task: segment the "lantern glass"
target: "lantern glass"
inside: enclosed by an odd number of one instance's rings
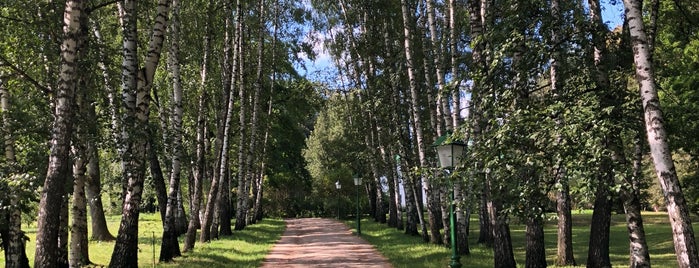
[[[354,181],[355,186],[358,186],[362,184],[362,178],[360,177],[356,177],[355,176]]]
[[[335,185],[337,190],[341,189],[341,185],[339,181],[336,181]]]
[[[443,168],[450,168],[461,164],[463,160],[463,155],[464,145],[457,143],[448,143],[450,144],[445,144],[437,146],[437,151],[439,159],[440,165]]]

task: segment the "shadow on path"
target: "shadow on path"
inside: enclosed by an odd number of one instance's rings
[[[388,268],[392,267],[380,253],[363,239],[352,234],[346,225],[336,220],[317,218],[305,218],[301,219],[286,219],[287,228],[281,238],[272,249],[262,264],[262,268],[291,267],[365,267]]]

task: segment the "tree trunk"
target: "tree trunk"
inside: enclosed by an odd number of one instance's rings
[[[611,221],[611,203],[609,190],[611,186],[610,181],[612,174],[611,165],[608,161],[604,161],[600,166],[600,170],[596,180],[596,189],[594,207],[591,224],[588,252],[587,267],[611,267],[609,256],[609,233]]]
[[[242,73],[244,69],[243,66],[243,25],[242,16],[236,15],[236,38],[238,47],[234,57],[238,57],[238,70],[231,75],[238,78],[236,86],[239,91],[240,106],[239,115],[239,140],[238,163],[239,169],[237,179],[238,181],[236,207],[236,221],[234,229],[239,230],[244,229],[247,210],[245,206],[250,191],[246,189],[248,176],[246,167],[247,159],[249,156],[246,152],[245,148],[247,133],[247,107],[247,94]],[[236,8],[237,12],[242,10],[242,0],[237,0]],[[240,15],[240,12],[235,13]]]
[[[59,236],[61,207],[64,202],[63,198],[65,191],[65,183],[68,176],[70,143],[72,128],[73,109],[72,108],[73,98],[78,78],[78,64],[79,58],[78,47],[82,44],[81,17],[83,13],[83,2],[79,0],[67,0],[65,6],[64,17],[63,38],[61,48],[61,62],[59,76],[59,86],[56,91],[56,100],[54,121],[52,125],[48,169],[41,195],[39,207],[34,267],[58,267],[59,258],[57,257]]]
[[[75,157],[73,165],[73,197],[71,211],[71,220],[72,220],[70,240],[70,255],[69,262],[72,267],[80,267],[89,264],[87,218],[87,205],[85,191],[86,172],[88,159],[86,153],[87,149],[85,145],[85,136],[77,136],[80,140],[76,140],[73,150]],[[79,105],[84,106],[84,103]],[[85,107],[80,108],[85,110]]]
[[[182,148],[182,116],[183,112],[182,107],[182,87],[180,73],[179,58],[180,27],[179,10],[180,12],[179,0],[172,0],[172,12],[170,28],[170,48],[168,60],[169,69],[172,80],[173,95],[172,106],[172,155],[167,202],[165,217],[163,224],[163,233],[159,261],[164,262],[169,262],[175,257],[181,256],[178,239],[178,234],[175,222],[179,205],[178,193],[180,192],[180,187]]]
[[[544,239],[544,219],[541,217],[533,217],[528,219],[527,218],[526,229],[526,245],[527,243],[525,261],[525,267],[530,268],[543,268],[547,267]]]
[[[501,210],[502,205],[498,203],[500,201],[494,201],[489,197],[488,208],[488,214],[492,233],[493,241],[494,263],[494,268],[503,268],[516,267],[516,263],[514,259],[514,254],[512,248],[509,226],[507,216],[505,215],[500,215],[499,210]]]
[[[165,179],[162,170],[159,158],[158,159],[157,149],[155,145],[155,134],[149,127],[149,132],[147,148],[149,167],[153,181],[153,188],[155,191],[158,204],[158,210],[161,218],[161,222],[164,223],[166,222],[167,197],[167,190],[165,184]]]
[[[211,48],[211,28],[213,8],[213,0],[209,0],[207,7],[206,35],[204,41],[204,54],[202,64],[200,88],[200,94],[198,102],[198,109],[196,135],[196,160],[194,168],[193,181],[195,183],[189,185],[190,189],[193,193],[190,197],[191,202],[190,217],[182,251],[187,252],[194,248],[196,239],[197,229],[201,228],[201,224],[199,215],[202,201],[202,185],[206,172],[206,148],[205,144],[206,134],[206,120],[208,96],[207,91],[207,86],[208,82],[207,78],[208,72],[209,56]]]
[[[487,199],[486,188],[484,187],[481,192],[481,196],[479,204],[479,225],[480,227],[479,238],[477,242],[479,244],[481,244],[487,247],[493,247],[493,235],[491,223],[489,219],[490,217],[489,212],[487,207],[488,201]]]
[[[88,251],[87,205],[85,190],[85,185],[87,178],[87,167],[89,160],[89,154],[88,149],[91,138],[89,131],[91,119],[89,110],[91,105],[87,95],[84,91],[82,94],[77,94],[75,99],[77,111],[76,112],[76,118],[72,149],[73,158],[73,172],[72,199],[70,213],[70,217],[72,221],[70,228],[70,240],[69,261],[70,267],[80,267],[90,263]],[[81,78],[79,87],[85,89],[87,87]]]
[[[463,181],[456,181],[454,184],[454,200],[457,202],[455,208],[457,240],[457,249],[459,254],[466,255],[470,255],[470,248],[468,238],[469,238],[470,216],[470,212],[468,198],[468,193],[471,191],[465,191],[471,186],[464,187]]]
[[[446,185],[442,185],[439,189],[440,205],[441,225],[443,229],[443,239],[445,247],[450,247],[451,236],[450,225],[450,213],[449,209],[450,203],[449,197],[450,191],[454,191],[454,187],[447,187]],[[454,205],[457,202],[456,193],[454,193]],[[455,222],[455,230],[459,231],[458,230],[458,222]],[[456,209],[456,205],[453,213],[456,214]],[[457,237],[457,243],[460,242]],[[457,218],[455,214],[455,219]]]
[[[573,252],[572,241],[572,223],[570,189],[566,170],[561,155],[557,155],[556,164],[553,171],[556,182],[560,187],[556,193],[557,214],[558,218],[557,239],[557,255],[555,264],[559,266],[576,265]],[[551,31],[552,56],[550,62],[550,75],[551,89],[554,99],[558,97],[562,89],[562,80],[560,77],[561,72],[560,68],[562,59],[560,36],[562,20],[561,16],[559,0],[551,0],[551,14],[553,22]],[[557,143],[561,144],[562,140],[560,135],[556,135]],[[556,119],[556,125],[563,125],[561,118]]]
[[[58,245],[57,252],[57,267],[66,268],[70,267],[69,260],[69,255],[68,251],[69,243],[69,202],[69,196],[64,196],[61,203],[59,225]],[[72,172],[69,172],[69,176],[72,177]],[[67,185],[64,187],[68,188],[71,186]],[[73,184],[69,180],[68,184]]]
[[[640,128],[634,138],[633,174],[630,177],[626,187],[622,188],[622,192],[624,199],[624,207],[626,214],[627,228],[629,236],[630,267],[636,267],[641,268],[645,267],[650,268],[650,259],[641,212],[642,209],[640,199],[641,193],[642,163],[643,157],[641,132]]]
[[[397,172],[396,168],[400,167],[400,155],[395,156],[396,161],[396,165],[392,165],[391,171],[392,181],[394,185],[392,190],[394,193],[391,202],[395,204],[396,209],[395,210],[396,226],[395,224],[396,229],[401,230],[405,228],[403,217],[403,209],[404,207],[402,203],[401,190],[400,190],[402,183],[402,179]],[[392,155],[395,152],[391,151]]]
[[[559,266],[576,265],[573,252],[572,241],[572,227],[571,200],[569,192],[569,188],[568,180],[565,173],[565,168],[559,164],[559,170],[557,171],[556,178],[557,182],[561,187],[557,193],[557,213],[558,217],[557,238],[557,256],[555,264]]]
[[[0,217],[8,217],[1,220],[7,222],[7,226],[1,226],[0,234],[0,238],[5,256],[5,267],[29,268],[29,263],[26,254],[24,233],[21,229],[21,211],[19,207],[19,201],[16,195],[10,195],[10,208],[7,214],[0,213]],[[0,130],[4,140],[4,151],[5,159],[10,175],[16,171],[17,165],[15,154],[15,148],[11,120],[9,113],[11,109],[10,92],[5,86],[5,81],[0,71],[0,111],[2,127]],[[22,179],[18,175],[15,179]]]
[[[122,19],[124,34],[124,59],[122,64],[123,104],[126,112],[122,134],[122,141],[127,143],[124,147],[132,149],[125,153],[122,160],[124,168],[123,173],[124,179],[127,183],[122,210],[122,216],[116,242],[110,261],[109,267],[136,267],[138,263],[138,230],[139,206],[141,201],[145,174],[145,161],[148,142],[145,137],[150,136],[147,130],[149,113],[150,91],[157,66],[160,58],[160,54],[165,36],[165,30],[170,2],[166,0],[158,0],[157,14],[149,43],[144,66],[141,70],[137,72],[138,64],[136,50],[137,35],[136,28],[136,3],[126,0],[122,3],[124,8]]]
[[[421,115],[422,106],[419,101],[421,98],[419,92],[415,67],[414,52],[412,46],[412,14],[406,0],[401,0],[403,23],[403,32],[405,57],[408,79],[409,79],[411,115],[414,137],[417,148],[418,163],[420,167],[427,167],[426,159],[424,139]],[[437,209],[434,205],[430,180],[426,177],[422,177],[422,187],[426,195],[430,224],[431,234],[428,240],[436,244],[441,243],[437,221],[439,220]],[[423,231],[423,237],[427,237],[426,228],[423,217],[420,217]],[[418,216],[421,216],[422,212],[418,210]],[[422,200],[416,199],[417,204]]]
[[[678,262],[678,267],[699,267],[699,256],[686,202],[682,192],[670,150],[668,145],[662,112],[654,79],[654,71],[648,46],[641,9],[641,2],[637,0],[624,0],[626,18],[627,18],[633,47],[634,61],[636,68],[636,79],[639,84],[640,93],[642,100],[647,136],[656,173],[666,201],[668,214],[673,232],[673,237],[675,252]]]
[[[88,146],[89,162],[87,168],[86,195],[90,209],[89,209],[91,221],[92,232],[91,239],[98,241],[113,241],[115,238],[108,229],[104,212],[101,193],[101,179],[99,163],[99,154],[94,140],[88,140]],[[90,112],[94,117],[94,106],[90,105]]]

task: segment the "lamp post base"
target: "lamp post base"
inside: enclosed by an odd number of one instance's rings
[[[462,266],[462,265],[459,260],[461,258],[458,256],[452,256],[451,259],[449,266],[451,268],[461,268]]]

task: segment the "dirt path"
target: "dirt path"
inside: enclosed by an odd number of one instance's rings
[[[287,219],[285,232],[266,258],[262,265],[263,268],[296,267],[365,267],[388,268],[392,267],[384,257],[374,248],[364,240],[351,233],[347,226],[337,220],[316,218],[304,218],[302,219]]]

